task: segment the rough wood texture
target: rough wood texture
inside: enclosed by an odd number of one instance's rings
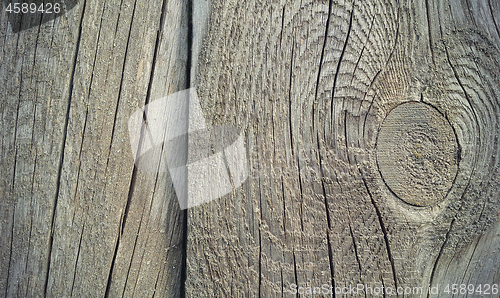
[[[280,297],[288,295],[291,282],[302,286],[347,286],[359,283],[386,287],[409,286],[427,289],[428,285],[500,283],[499,234],[499,126],[500,6],[496,1],[453,1],[449,0],[403,1],[243,1],[222,0],[214,2],[198,61],[195,84],[206,116],[214,124],[236,125],[244,131],[252,176],[238,191],[221,199],[189,210],[186,294],[191,297]],[[397,106],[410,101],[426,103],[436,109],[452,126],[458,142],[458,173],[445,197],[429,207],[413,206],[396,197],[383,182],[376,163],[378,130],[389,112]],[[441,292],[438,297],[452,296]]]
[[[186,88],[188,55],[187,47],[188,5],[182,1],[80,1],[63,15],[50,21],[22,17],[21,31],[15,32],[3,7],[0,20],[1,77],[0,94],[1,128],[0,171],[2,175],[0,186],[0,297],[178,297],[181,292],[181,268],[183,261],[183,215],[180,211],[169,177],[165,174],[146,173],[135,170],[129,142],[127,122],[130,115],[148,102]],[[37,21],[40,25],[30,26]]]
[[[0,141],[0,297],[282,297],[290,295],[290,285],[343,287],[359,283],[383,287],[439,285],[500,283],[500,188],[499,184],[500,4],[492,0],[468,1],[437,0],[297,1],[173,0],[155,1],[71,1],[62,16],[10,17],[3,9],[0,15]],[[146,173],[134,168],[127,127],[128,116],[149,102],[188,87],[196,87],[208,125],[236,125],[244,134],[251,177],[232,194],[181,213],[169,174]],[[425,208],[407,204],[386,186],[376,160],[381,146],[377,140],[384,120],[395,108],[411,101],[431,105],[452,128],[458,145],[448,153],[458,172],[442,198],[424,201]],[[418,149],[431,163],[441,158],[422,145]],[[433,179],[424,168],[415,170],[425,182]],[[418,183],[408,186],[408,193],[418,189]],[[440,291],[439,297],[452,296]]]

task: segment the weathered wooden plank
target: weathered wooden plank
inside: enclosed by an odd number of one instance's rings
[[[81,16],[81,7],[76,7],[74,12],[57,19],[53,24],[46,23],[37,28],[32,28],[13,35],[12,25],[8,23],[6,12],[2,9],[1,15],[2,55],[1,72],[2,82],[1,90],[2,132],[1,167],[2,179],[0,208],[2,213],[1,236],[1,264],[0,283],[3,297],[27,297],[43,295],[47,276],[50,250],[52,218],[57,192],[58,172],[62,154],[66,115],[70,90],[70,82],[78,40],[78,28]]]
[[[0,18],[1,76],[6,83],[0,87],[2,119],[0,206],[0,283],[2,296],[183,296],[183,212],[179,211],[169,174],[143,172],[133,166],[127,130],[128,116],[146,103],[190,86],[197,89],[208,124],[237,126],[244,134],[251,177],[232,194],[188,211],[186,296],[282,296],[290,291],[290,285],[343,287],[360,283],[383,287],[443,285],[449,283],[500,284],[499,236],[498,135],[499,6],[496,2],[420,1],[270,1],[193,1],[194,8],[181,1],[146,2],[81,1],[65,14],[55,19],[21,18],[22,25],[15,26],[3,10]],[[378,138],[382,123],[397,105],[410,101],[431,106],[442,116],[435,116],[452,127],[459,146],[451,146],[451,165],[458,173],[445,197],[424,208],[398,198],[404,189],[394,192],[383,178],[392,172],[379,170],[378,147],[389,138]],[[440,162],[437,154],[426,154],[432,147],[405,137],[396,163],[408,158],[417,159],[403,165],[416,182],[443,184],[426,173],[425,165]],[[421,190],[418,183],[412,183],[407,192]],[[430,140],[432,135],[416,130]]]
[[[122,222],[122,239],[117,247],[116,259],[109,296],[140,297],[144,295],[166,297],[179,297],[181,290],[181,267],[183,263],[183,245],[184,215],[180,210],[168,173],[148,173],[137,170],[129,200],[126,223]],[[166,1],[162,10],[162,27],[158,34],[155,58],[152,65],[153,69],[148,98],[148,102],[187,88],[187,68],[188,54],[187,29],[189,17],[187,3],[180,1]],[[137,40],[138,47],[142,40],[138,35]]]
[[[214,2],[196,67],[195,84],[208,122],[238,126],[244,133],[252,177],[235,193],[188,211],[187,293],[194,296],[281,296],[289,292],[292,283],[304,286],[330,285],[343,287],[360,283],[395,288],[399,286],[422,287],[425,293],[428,286],[468,280],[477,284],[499,282],[497,251],[499,246],[496,228],[489,226],[498,219],[499,202],[498,171],[498,70],[499,56],[498,5],[487,1],[468,2],[450,1],[296,1],[240,2],[228,0]],[[445,197],[426,207],[413,206],[397,197],[384,182],[377,160],[377,137],[381,124],[394,107],[410,101],[432,106],[452,128],[458,143],[450,161],[458,173]],[[429,183],[445,183],[410,163],[407,167]],[[430,145],[424,148],[421,162],[434,165],[439,159]],[[418,138],[409,138],[408,146],[418,145]],[[417,191],[418,185],[412,185],[406,191]],[[472,259],[474,266],[466,267]]]
[[[135,170],[129,142],[128,119],[131,114],[151,101],[187,87],[187,48],[188,4],[181,1],[80,1],[74,8],[58,18],[14,33],[3,10],[0,30],[3,54],[0,75],[7,82],[0,87],[2,119],[2,176],[0,210],[2,215],[0,229],[2,239],[0,281],[2,296],[15,297],[124,296],[128,297],[179,296],[181,291],[183,220],[170,179],[166,173],[148,173]],[[22,17],[24,23],[30,17]]]

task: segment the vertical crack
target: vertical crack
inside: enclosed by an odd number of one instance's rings
[[[280,35],[280,44],[281,46],[283,32],[284,26],[285,10],[286,4],[284,7],[283,5],[282,16],[282,21]],[[292,49],[293,51],[293,46]]]
[[[186,208],[185,210],[181,211],[182,215],[182,228],[183,232],[182,237],[182,257],[181,264],[180,297],[185,298],[186,296],[187,265],[187,244],[188,236],[187,238],[188,228],[188,213]],[[193,46],[193,0],[188,0],[187,3],[188,22],[187,27],[187,50],[188,52],[186,64],[186,89],[189,89],[191,86],[191,70],[192,66]]]
[[[363,141],[365,138],[365,130],[366,126],[367,118],[370,112],[373,105],[375,99],[377,95],[377,93],[376,92],[373,96],[371,101],[364,118],[363,127]],[[375,75],[371,81],[371,82],[364,95],[362,102],[364,101],[367,95],[373,84],[376,80],[378,76],[381,72],[383,70],[379,70]],[[360,103],[360,107],[361,109],[361,105]]]
[[[451,221],[450,226],[445,236],[445,239],[440,249],[432,268],[431,275],[429,281],[429,287],[432,286],[432,283],[435,273],[438,263],[438,262],[442,255],[444,250],[444,248],[448,241],[450,233],[452,229],[453,224],[455,220],[455,218]],[[430,294],[428,291],[427,296],[427,298],[428,298]]]
[[[142,212],[137,234],[134,245],[134,249],[132,254],[132,258],[133,258],[138,240],[141,228],[144,221],[146,221],[145,224],[147,226],[149,225],[149,221],[151,218],[151,210],[152,210],[158,182],[160,175],[156,175],[155,183],[153,187],[153,191],[151,195],[151,201],[149,206],[150,207],[146,209],[145,203]],[[139,263],[139,267],[137,271],[140,273],[144,264],[143,260],[146,253],[143,249],[141,259]],[[136,296],[135,294],[136,288],[140,277],[139,273],[136,277],[132,293],[132,296]],[[127,273],[127,281],[130,279],[128,278],[132,265],[132,259]],[[150,234],[148,234],[145,241],[149,243]],[[148,210],[149,212],[144,220],[145,211]],[[158,164],[158,169],[160,166]],[[122,297],[124,293],[123,291]],[[162,150],[163,152],[163,147]]]
[[[283,230],[285,239],[286,241],[286,202],[285,189],[284,185],[283,176],[281,178],[282,193],[283,197]]]
[[[295,285],[298,285],[298,280],[297,269],[295,253],[295,252],[294,248],[292,251],[293,259],[294,273],[295,281]],[[299,295],[297,291],[296,297],[299,297]]]
[[[263,296],[261,296],[262,276],[262,241],[261,230],[259,226],[259,264],[258,269],[259,273],[258,284],[258,296],[259,298]],[[262,211],[261,209],[261,213],[262,215]]]
[[[322,193],[324,198],[325,210],[326,212],[328,229],[331,229],[331,224],[329,208],[326,194],[326,190],[324,184],[324,173],[322,163],[322,161],[319,137],[319,133],[317,133],[318,156],[319,162],[320,171],[321,179]]]
[[[17,159],[17,149],[15,145],[17,141],[17,131],[19,118],[19,114],[21,97],[22,86],[23,82],[23,78],[22,67],[21,68],[19,78],[19,86],[18,97],[19,99],[17,103],[16,116],[15,124],[14,129],[14,138],[13,142],[15,150],[14,161],[14,166],[13,170],[12,183],[11,190],[14,191],[16,179],[15,180],[16,175]],[[16,45],[16,55],[18,54],[17,49],[20,34],[19,33],[18,38]]]
[[[350,80],[350,85],[352,85],[353,80],[355,76],[355,73],[358,67],[360,61],[363,55],[365,49],[370,37],[374,22],[375,18],[375,15],[374,15],[371,22],[370,26],[365,43],[364,43],[358,59],[355,65],[354,69],[352,73],[351,82]]]
[[[258,228],[259,236],[259,255],[258,276],[259,276],[258,283],[258,297],[261,297],[261,288],[260,290],[262,279],[261,263],[262,261],[262,241],[261,230],[262,226],[261,226],[263,219],[262,199],[263,201],[262,194],[262,188],[260,178],[259,180],[259,199],[260,219]],[[260,169],[260,162],[259,164],[259,171]]]
[[[152,66],[146,96],[145,106],[149,103],[153,80],[156,67],[157,54],[161,38],[161,36],[167,3],[165,2],[168,0],[164,0],[162,4],[161,11],[159,26],[161,27],[157,31],[157,36],[153,55]],[[135,182],[137,174],[137,169],[134,165],[132,176],[128,193],[128,197],[124,212],[122,221],[121,226],[121,233],[122,235],[126,222],[127,218],[132,197],[133,190],[135,186]],[[139,141],[139,147],[143,143],[142,138],[144,134],[141,130],[141,139]],[[146,119],[146,112],[143,112],[144,123],[147,123]],[[140,147],[136,152],[141,152]],[[135,161],[139,156],[134,156]],[[120,85],[120,92],[121,90],[121,83]],[[116,113],[115,115],[115,122],[116,120]],[[134,11],[135,13],[135,6]],[[127,46],[128,48],[128,41]]]
[[[139,236],[139,234],[142,224],[142,218],[141,218],[135,239],[133,248],[132,250],[130,264],[129,262],[125,280],[125,284],[122,291],[122,297],[124,297],[124,294],[126,290],[127,284],[129,280],[130,273],[132,265],[132,260],[134,257],[137,244]],[[113,267],[111,267],[110,274],[109,273],[107,288],[111,282]],[[116,248],[115,249],[115,257],[117,252],[118,247],[119,239],[118,239]],[[105,298],[109,297],[106,294]],[[144,214],[144,210],[143,209],[142,214]],[[134,286],[134,291],[135,289],[135,284]]]
[[[69,122],[70,109],[71,105],[75,74],[76,71],[77,59],[79,52],[82,33],[83,21],[85,13],[86,5],[86,0],[83,4],[82,15],[80,21],[79,29],[75,51],[73,61],[73,67],[71,76],[70,81],[68,102],[66,112],[66,116],[64,125],[63,136],[61,147],[61,154],[59,160],[58,176],[57,176],[55,196],[54,201],[54,206],[51,221],[51,229],[49,243],[49,250],[47,258],[47,269],[45,278],[44,291],[44,297],[48,296],[47,295],[48,285],[50,270],[51,257],[54,238],[54,230],[56,214],[56,211],[58,203],[58,199],[60,188],[62,172],[64,157],[64,153],[66,141]]]
[[[343,59],[349,39],[352,28],[353,15],[354,9],[354,2],[353,5],[350,15],[349,25],[345,41],[344,42],[343,48],[337,64],[336,71],[334,76],[334,80],[332,90],[331,110],[332,120],[333,118],[333,109],[335,94],[335,90],[337,82],[338,75],[340,70],[341,63]]]
[[[466,274],[469,270],[470,265],[472,260],[474,257],[476,250],[483,235],[482,234],[478,236],[476,243],[468,261],[467,265],[463,273],[462,280],[462,284],[465,279],[466,275]],[[469,280],[470,282],[470,278],[469,276]]]
[[[131,178],[130,184],[128,192],[127,200],[126,204],[125,209],[123,212],[121,225],[120,230],[120,236],[124,234],[123,233],[125,227],[129,212],[129,210],[131,203],[135,187],[135,183],[137,174],[137,167],[134,166],[133,172]]]
[[[331,287],[332,285],[334,289],[335,287],[334,272],[333,257],[333,253],[331,247],[331,243],[329,234],[329,230],[328,229],[326,234],[327,236],[328,254],[329,260],[329,264],[331,276]],[[332,297],[335,298],[335,291],[332,291]]]
[[[382,284],[382,285],[385,289],[386,287],[383,281],[383,278],[380,279],[380,280]],[[383,294],[383,298],[386,298],[386,291],[383,291],[382,294]],[[365,298],[366,296],[366,291],[365,293]]]
[[[351,163],[349,153],[349,149],[347,135],[348,135],[347,130],[347,115],[348,111],[346,110],[344,110],[344,141],[346,149],[346,155],[349,166]]]
[[[316,84],[314,101],[313,104],[312,123],[312,127],[314,131],[315,120],[314,117],[315,112],[314,111],[314,105],[317,99],[321,74],[321,72],[324,56],[325,49],[328,36],[328,33],[330,21],[331,11],[332,13],[333,0],[329,0],[329,7],[328,14],[326,22],[326,26],[325,31],[323,44],[319,63],[319,67]]]
[[[349,228],[350,234],[353,242],[354,252],[355,250],[355,255],[358,265],[360,272],[360,276],[362,270],[361,263],[359,258],[358,251],[354,235],[351,227],[349,223]]]
[[[450,225],[447,232],[445,236],[445,239],[442,244],[437,257],[435,261],[434,262],[429,281],[429,286],[431,286],[438,263],[439,260],[443,254],[444,250],[445,247],[449,239],[449,237],[453,227],[453,225],[457,217],[454,217],[450,223]],[[461,200],[463,201],[464,197],[469,189],[469,188],[473,174],[471,174],[468,181],[464,191],[460,199]],[[457,213],[461,211],[463,209],[464,203],[462,203],[460,207],[457,212]],[[429,297],[429,293],[428,292],[427,298]]]
[[[105,298],[109,297],[109,293],[111,288],[111,283],[112,279],[113,271],[115,264],[116,259],[120,241],[121,235],[120,237],[120,233],[117,237],[112,259],[109,271],[107,280],[105,293],[104,298]],[[76,274],[76,267],[75,269],[75,276]],[[82,232],[83,234],[83,229]]]
[[[154,52],[153,55],[151,72],[149,81],[148,86],[146,98],[146,104],[150,103],[150,98],[153,80],[156,69],[156,65],[157,55],[160,43],[163,30],[163,27],[165,16],[167,4],[167,0],[163,0],[159,24],[159,28],[157,31],[157,35],[156,39]]]
[[[83,236],[85,225],[85,223],[84,223],[82,228],[79,242],[77,255],[75,261],[74,271],[73,280],[70,293],[70,297],[72,297],[72,295],[76,278],[77,272],[77,266],[80,253]],[[108,289],[106,289],[106,294],[108,291]],[[114,263],[114,258],[113,261]]]
[[[301,177],[301,170],[299,157],[297,155],[297,166],[299,175],[298,179],[299,183],[299,188],[301,201],[300,202],[300,215],[301,231],[304,231],[303,214],[303,202],[304,196]],[[296,153],[299,154],[301,153]]]
[[[383,235],[386,248],[388,256],[390,262],[394,281],[396,289],[398,286],[397,276],[396,273],[394,259],[392,254],[391,251],[389,243],[387,230],[383,221],[382,215],[381,215],[380,211],[377,206],[370,191],[366,182],[366,179],[363,177],[362,179],[365,187],[370,198],[371,202],[374,207]]]
[[[294,154],[293,133],[292,124],[292,97],[291,95],[292,91],[292,87],[293,67],[293,61],[294,49],[295,41],[294,39],[292,40],[291,51],[290,71],[289,76],[290,76],[289,83],[289,112],[288,110],[289,118],[289,123],[290,143],[292,155],[293,156]]]
[[[292,95],[291,97],[292,89],[293,65],[293,58],[294,52],[295,40],[293,37],[292,42],[291,58],[290,71],[289,94],[289,118],[290,140],[292,156],[295,155],[296,159],[298,173],[298,177],[300,196],[301,200],[300,215],[301,227],[302,231],[304,230],[302,213],[303,209],[303,191],[301,177],[300,156],[300,149],[295,152],[294,147],[293,139],[292,118]]]
[[[154,284],[153,294],[152,298],[154,298],[157,292],[158,282],[160,278],[160,273],[164,270],[164,266],[160,266],[162,267],[158,270],[158,273],[155,280],[155,286]]]
[[[284,296],[284,291],[283,276],[283,270],[281,267],[280,269],[281,283],[282,293],[281,297],[283,298]]]
[[[428,30],[429,46],[433,63],[435,66],[435,60],[433,48],[433,43],[431,25],[431,20],[429,4],[429,0],[425,0],[426,12],[427,16]]]
[[[137,0],[134,4],[130,25],[129,32],[125,49],[123,66],[122,67],[122,74],[119,87],[118,94],[114,117],[112,132],[111,133],[110,146],[109,148],[111,149],[113,137],[115,132],[118,110],[120,102],[123,85],[124,76],[126,64],[130,42],[131,32],[132,32],[132,28],[134,21],[134,17],[136,8]],[[111,150],[110,150],[108,155],[108,159],[107,164],[109,161],[109,156],[111,152]],[[101,19],[101,24],[102,22],[102,17]],[[151,77],[150,80],[151,82]],[[91,82],[90,85],[91,87]]]

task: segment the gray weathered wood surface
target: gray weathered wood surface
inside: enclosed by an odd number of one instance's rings
[[[449,0],[365,1],[245,1],[223,0],[106,1],[82,0],[61,16],[51,20],[21,18],[20,32],[15,32],[4,9],[0,14],[0,142],[0,297],[288,297],[291,283],[301,286],[349,286],[359,283],[384,287],[459,284],[500,284],[500,190],[499,186],[500,84],[500,2],[492,0],[468,1]],[[129,116],[148,102],[189,87],[196,87],[208,125],[237,125],[244,135],[251,177],[232,194],[184,212],[180,211],[169,174],[146,173],[135,168],[130,148],[127,123]],[[394,107],[411,100],[433,106],[452,127],[458,141],[457,174],[445,198],[432,206],[417,207],[400,200],[385,184],[377,163],[377,136],[384,119]],[[419,148],[428,163],[434,159]],[[441,292],[439,297],[452,297]]]
[[[73,9],[52,21],[14,33],[3,8],[0,21],[1,77],[0,95],[1,129],[0,240],[0,297],[152,297],[179,296],[181,283],[183,217],[166,173],[160,174],[145,173],[135,170],[129,142],[127,122],[130,114],[151,100],[187,88],[186,70],[188,58],[187,46],[188,6],[184,1],[79,1]]]
[[[497,1],[263,1],[214,1],[207,33],[201,51],[195,84],[207,117],[212,117],[212,124],[236,125],[245,132],[252,179],[232,195],[188,211],[187,277],[186,290],[189,296],[220,297],[287,297],[291,282],[303,286],[366,284],[374,286],[444,286],[448,283],[481,284],[500,282],[500,224],[490,225],[499,219],[499,128],[500,6]],[[376,162],[377,136],[383,120],[394,107],[408,101],[423,102],[434,107],[452,126],[460,147],[457,151],[458,173],[444,199],[428,207],[418,207],[407,204],[391,193],[383,181]],[[417,191],[408,186],[407,193]],[[441,292],[439,297],[452,296]]]

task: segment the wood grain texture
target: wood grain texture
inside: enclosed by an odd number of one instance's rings
[[[0,174],[0,297],[283,297],[289,295],[290,285],[343,287],[360,283],[388,287],[423,287],[456,283],[473,284],[500,283],[499,133],[500,5],[495,1],[410,0],[330,1],[236,1],[232,0],[98,1],[80,1],[59,18],[10,18],[3,9],[0,15],[0,113]],[[232,194],[181,213],[169,174],[144,173],[134,167],[127,126],[129,116],[148,102],[189,87],[196,87],[208,125],[234,125],[243,132],[251,177]],[[406,102],[422,102],[434,108],[452,127],[458,143],[458,173],[445,197],[428,207],[412,206],[397,198],[385,184],[377,166],[377,137],[383,121],[394,108]]]
[[[324,284],[343,287],[360,283],[386,287],[443,285],[447,283],[499,283],[498,230],[500,188],[498,184],[499,88],[499,5],[493,1],[294,1],[214,1],[197,66],[195,83],[206,117],[214,124],[234,125],[244,131],[252,177],[234,194],[189,210],[186,293],[190,296],[215,297],[280,297],[288,295],[292,282],[301,286],[320,286]],[[459,144],[458,174],[444,200],[427,207],[411,206],[393,195],[383,181],[376,164],[376,138],[383,120],[394,107],[409,101],[423,102],[435,108],[452,126]]]
[[[14,32],[3,7],[0,22],[0,41],[1,55],[0,76],[5,83],[0,86],[1,133],[0,236],[0,297],[179,297],[182,283],[181,270],[183,259],[183,214],[179,209],[170,179],[166,174],[145,173],[135,169],[129,141],[127,122],[130,115],[148,102],[188,87],[186,74],[188,61],[187,27],[189,19],[187,3],[180,1],[80,1],[64,15],[36,26],[19,26],[25,30]],[[21,22],[30,22],[29,17],[23,17]]]
[[[444,116],[431,106],[422,102],[409,102],[397,106],[388,113],[380,127],[377,137],[377,164],[379,172],[385,183],[395,196],[407,203],[416,206],[429,206],[434,205],[445,198],[457,176],[458,162],[460,153],[455,131]]]

